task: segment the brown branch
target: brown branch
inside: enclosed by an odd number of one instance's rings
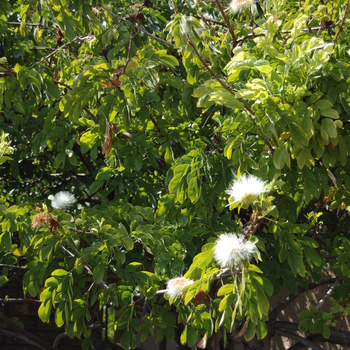
[[[40,348],[47,350],[55,350],[52,346],[41,339],[33,335],[27,331],[18,326],[18,325],[6,316],[1,312],[0,313],[0,320],[1,320],[6,323],[9,327],[13,328],[16,332],[20,334],[24,337],[27,338],[34,343],[35,343],[40,346]]]
[[[232,48],[234,48],[236,44],[237,41],[236,38],[234,31],[228,19],[225,14],[224,10],[219,0],[215,0],[215,4],[216,3],[223,18],[226,24],[229,31],[230,31],[232,38]]]
[[[335,48],[336,42],[340,33],[342,30],[344,25],[348,10],[349,6],[350,0],[347,0],[347,3],[346,4],[343,18],[341,22],[338,30],[334,39],[334,42],[333,49]]]
[[[201,62],[206,69],[217,82],[219,82],[222,87],[233,95],[232,91],[229,88],[212,70],[205,61],[196,48],[195,44],[194,44],[189,35],[187,35],[189,41],[189,45],[190,45]]]
[[[83,110],[93,119],[96,124],[100,123],[99,122],[98,118],[94,115],[92,113],[87,107],[83,107]]]
[[[327,292],[316,305],[316,309],[319,310],[324,304],[333,293],[338,285],[339,285],[339,279],[337,278],[333,285],[331,287]]]
[[[130,35],[128,51],[127,58],[124,68],[122,72],[122,74],[124,74],[126,70],[128,64],[130,60],[131,54],[132,43],[134,30],[134,24],[132,24],[132,27]]]
[[[0,335],[2,335],[9,338],[13,338],[15,340],[19,340],[24,343],[35,347],[41,350],[45,350],[45,348],[44,348],[38,344],[24,336],[15,332],[12,332],[5,329],[0,328]]]
[[[307,339],[290,332],[278,329],[276,329],[275,332],[276,335],[284,336],[297,341],[310,348],[314,350],[324,350],[316,344],[315,344],[311,341]]]
[[[322,281],[318,284],[314,283],[310,283],[306,289],[300,287],[297,294],[291,294],[282,302],[278,305],[270,312],[269,317],[270,320],[275,320],[279,313],[283,310],[289,305],[302,293],[309,290],[314,289],[320,286],[327,284],[336,283],[334,282],[338,279],[336,278],[332,278]]]

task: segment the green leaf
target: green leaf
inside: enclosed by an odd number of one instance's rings
[[[339,115],[337,111],[335,109],[325,108],[327,109],[323,109],[320,111],[322,116],[328,117],[334,119],[339,119]]]
[[[187,325],[187,345],[190,347],[194,346],[196,343],[198,339],[198,336],[197,331],[193,326],[189,325]]]
[[[95,283],[100,284],[103,278],[106,271],[106,268],[104,263],[98,263],[94,269],[93,272],[93,276]]]
[[[333,106],[333,104],[328,100],[318,100],[315,104],[315,106],[316,108],[321,110],[326,109],[332,108]]]
[[[234,292],[235,288],[234,284],[228,284],[221,286],[217,293],[217,296],[222,296],[227,294],[232,293]]]
[[[289,155],[285,146],[283,145],[282,145],[277,149],[276,149],[273,155],[273,163],[276,168],[277,169],[281,169],[285,166],[286,162],[286,159],[289,158]]]
[[[291,136],[293,140],[299,147],[308,146],[309,140],[307,135],[300,126],[293,122],[289,124],[291,135]]]
[[[324,118],[322,121],[321,128],[321,132],[323,137],[328,141],[329,138],[333,138],[337,137],[337,132],[335,123],[330,119],[328,118]]]
[[[348,116],[347,120],[348,119],[350,118],[350,95],[344,92],[340,94],[340,100],[343,107],[345,111]]]
[[[289,265],[290,266],[292,271],[295,276],[298,274],[302,277],[305,277],[305,266],[304,266],[302,258],[298,254],[293,251],[289,251],[291,252],[288,252],[287,260]]]
[[[261,318],[263,314],[267,316],[269,311],[269,302],[264,290],[263,289],[262,287],[256,284],[255,283],[257,297],[258,307],[258,308],[260,316]]]
[[[258,320],[258,324],[256,328],[256,331],[258,340],[265,338],[266,334],[267,336],[268,330],[265,322],[261,320]]]
[[[51,274],[51,276],[62,277],[68,275],[68,272],[65,270],[61,269],[58,269],[54,270]]]
[[[130,344],[132,336],[132,333],[133,332],[124,330],[122,335],[119,341],[120,345],[124,348],[122,349],[129,349]]]
[[[245,340],[248,342],[252,340],[254,338],[256,330],[255,324],[250,320],[249,319],[247,329],[244,335]]]

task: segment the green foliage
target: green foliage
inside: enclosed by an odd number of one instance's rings
[[[350,201],[350,128],[349,2],[335,1],[265,1],[258,4],[258,15],[250,9],[236,13],[227,10],[225,21],[216,1],[146,1],[138,6],[133,1],[63,1],[29,2],[0,0],[0,114],[0,170],[1,184],[0,207],[0,287],[10,280],[16,265],[24,265],[23,294],[41,300],[38,315],[43,322],[55,321],[71,337],[81,338],[84,350],[90,347],[89,326],[96,321],[96,310],[113,309],[115,331],[121,331],[120,345],[125,349],[137,347],[136,334],[140,333],[142,343],[149,335],[173,340],[177,325],[184,322],[180,343],[193,346],[219,331],[235,332],[243,342],[260,340],[273,333],[269,323],[271,299],[287,291],[297,294],[311,282],[321,283],[321,273],[331,273],[341,280],[339,295],[335,294],[331,313],[320,311],[313,305],[300,313],[299,331],[321,334],[328,340],[335,325],[335,314],[348,317],[350,267],[348,230]],[[237,266],[222,266],[217,257],[216,242],[220,234],[234,232],[255,245],[256,251],[245,256]],[[228,196],[225,192],[234,181],[246,174],[252,174],[264,182],[265,190],[248,203],[237,200],[228,206]],[[78,202],[65,211],[48,198],[63,190],[71,192]],[[163,292],[167,281],[181,275],[192,281],[177,293]]]

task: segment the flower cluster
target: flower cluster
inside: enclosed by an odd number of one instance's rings
[[[232,183],[226,191],[226,193],[234,200],[229,202],[229,206],[236,203],[240,203],[243,207],[247,207],[253,203],[257,198],[262,193],[266,192],[265,183],[261,180],[255,176],[251,175],[247,176],[243,175]]]
[[[178,278],[174,278],[168,281],[167,286],[167,294],[171,297],[175,298],[181,295],[184,288],[189,285],[193,284],[195,282],[192,280],[190,280],[184,277],[180,277]]]
[[[256,13],[257,11],[256,4],[256,0],[233,0],[230,4],[228,8],[234,12],[239,12],[243,11],[247,9],[250,9],[252,13]]]
[[[249,260],[256,250],[255,243],[245,239],[244,235],[237,235],[233,233],[229,233],[220,235],[216,243],[214,250],[214,258],[217,263],[223,268],[228,267],[230,268],[238,266],[240,262],[245,260]]]
[[[51,199],[51,204],[53,208],[65,210],[71,207],[76,201],[74,195],[66,191],[62,191],[58,193]]]

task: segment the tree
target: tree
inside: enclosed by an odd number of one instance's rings
[[[23,284],[24,295],[41,300],[38,316],[47,323],[54,312],[57,327],[63,327],[68,336],[81,338],[84,350],[91,346],[88,329],[95,321],[92,309],[108,307],[115,315],[114,329],[122,332],[119,342],[123,348],[136,347],[136,333],[144,341],[148,335],[177,340],[179,346],[205,346],[218,330],[222,330],[224,345],[231,341],[244,343],[250,349],[270,349],[269,340],[275,335],[283,335],[297,341],[293,348],[309,347],[319,349],[318,342],[350,345],[350,334],[336,327],[348,313],[350,266],[348,233],[350,197],[349,161],[350,69],[349,64],[350,40],[349,1],[263,1],[235,0],[230,3],[216,1],[108,1],[50,0],[42,1],[0,0],[1,67],[0,71],[1,141],[1,231],[0,236],[1,284],[6,284],[18,267],[24,267]],[[278,314],[300,294],[327,283],[330,291],[320,302],[301,312],[299,324],[276,321]],[[269,309],[269,301],[289,290],[290,296],[273,310]],[[327,299],[332,302],[326,312],[321,308]],[[321,273],[330,273],[333,277],[321,278]]]

